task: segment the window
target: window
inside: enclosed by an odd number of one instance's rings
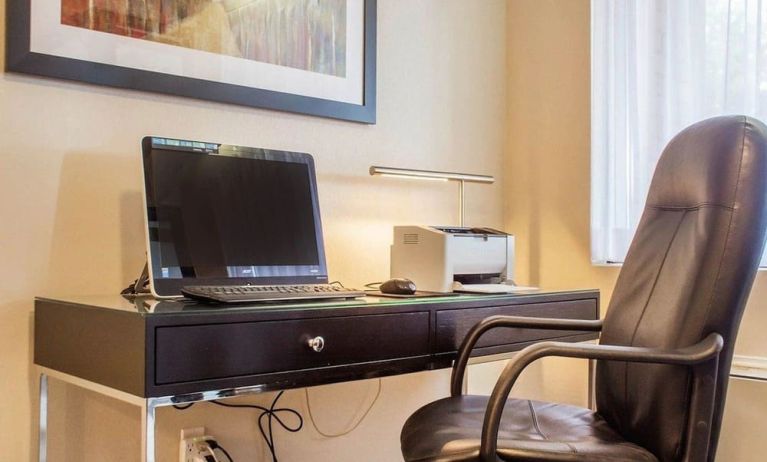
[[[624,258],[640,217],[655,165],[665,144],[684,127],[708,117],[725,114],[747,114],[767,122],[767,0],[592,0],[592,190],[591,243],[592,261],[600,263],[621,262]],[[762,267],[767,264],[763,256]]]

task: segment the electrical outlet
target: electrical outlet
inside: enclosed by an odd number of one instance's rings
[[[180,433],[179,454],[179,462],[196,462],[204,460],[205,451],[201,451],[195,443],[195,440],[201,437],[205,436],[205,427],[197,427],[193,428],[182,429]]]

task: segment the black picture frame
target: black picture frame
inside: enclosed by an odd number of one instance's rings
[[[114,87],[160,93],[259,108],[283,111],[371,124],[376,124],[376,50],[377,0],[364,0],[364,61],[363,101],[360,105],[230,84],[111,65],[32,52],[30,48],[30,32],[31,4],[34,0],[6,0],[6,71],[71,80]]]

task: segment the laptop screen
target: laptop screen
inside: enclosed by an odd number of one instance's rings
[[[147,137],[142,142],[145,177],[150,271],[153,290],[157,296],[179,295],[181,287],[189,285],[324,283],[327,279],[313,159],[307,154],[153,137]]]

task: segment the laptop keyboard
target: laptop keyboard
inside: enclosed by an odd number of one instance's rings
[[[365,295],[364,291],[344,288],[333,284],[307,284],[305,285],[253,285],[231,286],[185,286],[181,291],[184,295],[190,298],[209,302],[226,303],[238,303],[322,299],[341,299],[361,297]]]

